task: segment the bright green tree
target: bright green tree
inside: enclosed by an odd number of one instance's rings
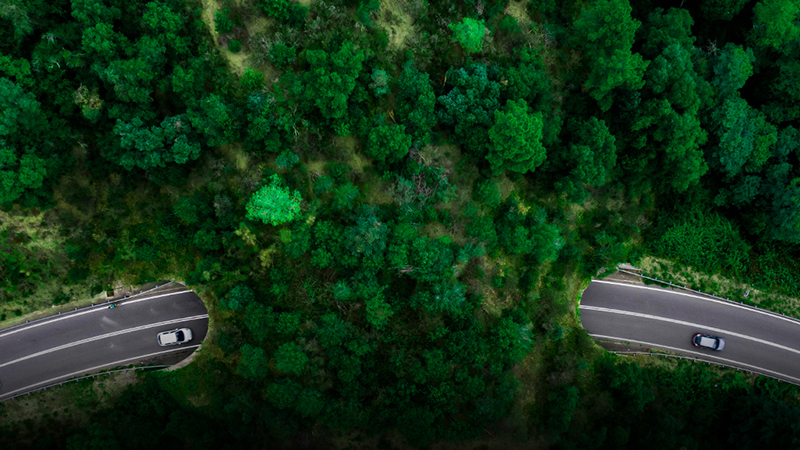
[[[280,175],[274,174],[270,179],[270,183],[252,195],[246,206],[247,212],[247,218],[251,220],[259,220],[264,223],[276,226],[297,219],[300,215],[300,206],[301,198],[300,193],[296,190],[292,192],[288,187],[282,186]]]
[[[476,20],[466,16],[461,23],[452,23],[448,25],[453,34],[455,42],[458,42],[467,53],[473,53],[480,52],[482,48],[483,40],[486,28],[483,20]]]
[[[541,142],[543,130],[542,115],[539,111],[530,115],[525,100],[514,101],[509,99],[503,111],[496,110],[494,125],[489,131],[490,145],[487,157],[496,176],[506,170],[522,173],[530,172],[543,163],[546,157],[546,151]]]

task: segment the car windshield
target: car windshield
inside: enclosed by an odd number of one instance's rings
[[[184,339],[184,333],[181,331],[177,331],[176,334],[177,341],[183,341]]]

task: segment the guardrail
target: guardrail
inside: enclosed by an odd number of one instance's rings
[[[50,319],[54,317],[71,314],[76,312],[108,305],[111,303],[115,303],[121,300],[125,300],[133,298],[140,295],[148,293],[174,283],[174,279],[164,284],[145,291],[141,291],[135,294],[114,300],[109,300],[103,303],[94,304],[93,302],[90,306],[79,308],[76,307],[73,311],[59,312],[56,314],[31,321],[27,321],[11,327],[0,329],[0,334],[10,330],[28,325],[34,323]]]
[[[719,300],[752,308],[755,310],[762,311],[774,315],[783,317],[796,322],[800,325],[800,320],[794,317],[779,313],[752,305],[746,304],[740,301],[736,301],[692,289],[685,286],[678,285],[670,282],[632,272],[622,269],[617,270],[621,272],[647,279],[661,283],[667,284],[674,287],[686,290],[703,295],[713,297]]]
[[[690,360],[698,362],[705,362],[708,364],[712,364],[743,371],[775,379],[779,381],[785,382],[799,386],[800,386],[800,383],[784,380],[773,375],[738,367],[701,359],[694,357],[690,357],[660,353],[647,352],[629,351],[613,351],[611,352],[621,356],[625,356],[629,354],[634,355],[640,355],[663,356]]]
[[[55,383],[32,390],[25,393],[16,395],[0,401],[0,403],[20,397],[28,395],[41,390],[45,390],[51,387],[64,385],[62,384],[89,378],[93,378],[102,375],[133,370],[154,369],[161,369],[169,367],[171,365],[158,365],[154,366],[145,366],[122,369],[118,369],[75,378],[65,380],[61,382]]]

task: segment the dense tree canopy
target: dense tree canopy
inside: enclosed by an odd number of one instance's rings
[[[795,317],[800,288],[800,3],[796,0],[712,0],[670,3],[646,0],[409,2],[264,0],[213,4],[177,0],[0,0],[0,328],[23,322],[34,313],[65,311],[120,287],[173,279],[198,293],[208,310],[209,331],[188,366],[180,370],[112,374],[51,389],[0,406],[0,448],[262,448],[281,448],[497,446],[600,450],[635,448],[798,448],[798,390],[772,379],[684,361],[623,359],[599,348],[580,324],[580,294],[591,279],[612,274],[622,261],[643,266],[646,273]],[[745,296],[724,286],[746,286],[753,295]]]

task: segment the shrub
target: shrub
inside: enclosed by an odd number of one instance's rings
[[[709,272],[713,272],[721,268],[730,268],[736,270],[746,270],[749,260],[748,254],[750,247],[740,236],[737,228],[725,218],[717,214],[708,214],[697,212],[693,212],[682,220],[669,227],[660,238],[651,245],[651,251],[658,255],[676,258],[681,262]]]
[[[241,42],[237,40],[230,40],[228,44],[228,50],[233,53],[238,53],[241,49]]]
[[[280,42],[275,44],[271,47],[269,56],[272,64],[282,69],[287,68],[296,59],[296,51],[294,47],[287,46],[285,43]]]

